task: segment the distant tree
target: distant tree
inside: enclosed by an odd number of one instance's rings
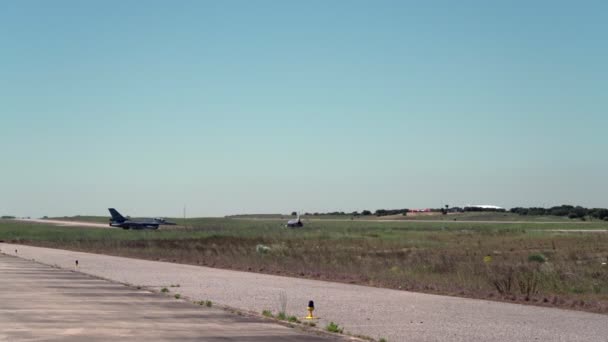
[[[608,219],[608,209],[601,209],[595,208],[597,209],[593,209],[593,210],[590,214],[590,216],[603,220],[604,219]]]
[[[297,212],[295,211],[294,210],[291,214],[291,216],[297,216]]]
[[[379,216],[385,216],[403,214],[408,214],[406,213],[410,210],[406,209],[378,209],[374,214],[374,215]]]
[[[368,210],[363,210],[361,213],[361,215],[366,216],[372,215],[372,212]]]

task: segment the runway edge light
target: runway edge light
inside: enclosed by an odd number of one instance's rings
[[[308,315],[304,318],[310,320],[318,318],[313,315],[314,307],[314,301],[310,300],[308,304],[308,309],[307,307],[308,313]]]

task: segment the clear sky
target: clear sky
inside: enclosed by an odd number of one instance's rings
[[[566,203],[608,208],[608,2],[604,1],[180,1],[25,1],[0,1],[0,214],[40,216],[85,214],[106,215],[109,206],[133,215],[181,216],[185,204],[188,216],[264,213],[430,207],[471,204],[546,206]]]

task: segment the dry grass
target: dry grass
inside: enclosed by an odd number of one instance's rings
[[[158,232],[132,234],[113,229],[110,237],[103,235],[88,235],[70,239],[66,237],[37,239],[25,235],[16,241],[30,244],[157,260],[343,282],[407,290],[565,307],[608,314],[608,267],[601,264],[608,261],[608,234],[556,233],[538,231],[536,225],[529,228],[498,228],[491,226],[457,226],[453,228],[437,227],[426,229],[399,229],[394,226],[377,227],[345,226],[341,223],[324,223],[328,229],[301,231],[289,231],[279,228],[270,228],[257,221],[237,227],[225,222],[227,228],[220,233],[217,226],[200,226],[198,230],[166,233]],[[260,253],[259,244],[269,247]]]

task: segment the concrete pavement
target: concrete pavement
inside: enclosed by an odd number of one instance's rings
[[[232,314],[220,309],[199,306],[145,290],[138,290],[122,285],[99,279],[77,272],[49,267],[27,260],[0,254],[0,341],[163,341],[328,341],[337,339],[310,334],[260,319]]]

